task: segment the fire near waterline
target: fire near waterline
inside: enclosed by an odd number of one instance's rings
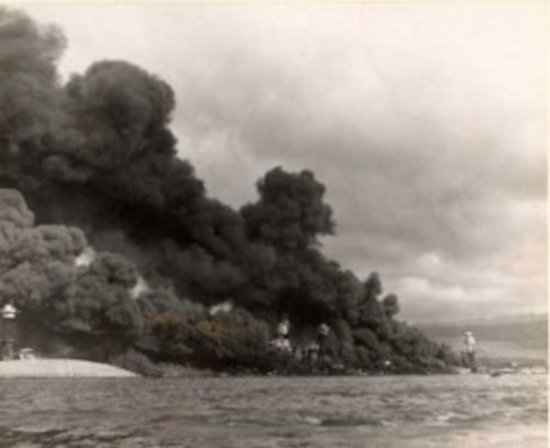
[[[430,372],[447,370],[457,359],[449,349],[427,339],[420,331],[396,319],[400,307],[395,294],[384,295],[381,280],[375,272],[363,280],[324,255],[317,238],[338,230],[330,206],[324,199],[325,187],[312,171],[288,172],[283,166],[271,169],[257,183],[258,199],[237,210],[207,195],[204,183],[196,177],[191,163],[176,156],[176,140],[169,126],[176,99],[170,86],[158,77],[127,61],[99,61],[62,85],[55,66],[67,42],[60,28],[39,24],[21,11],[0,9],[0,229],[0,299],[20,308],[19,331],[22,342],[51,355],[61,354],[111,362],[132,358],[143,363],[165,361],[223,370],[284,371],[356,371]],[[299,359],[272,346],[278,322],[288,318],[291,347],[305,350],[322,335],[319,357]],[[222,303],[233,304],[215,313],[211,306]]]

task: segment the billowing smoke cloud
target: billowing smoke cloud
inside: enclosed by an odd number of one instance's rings
[[[52,26],[43,27],[35,24],[30,18],[23,14],[2,9],[0,13],[0,61],[2,69],[2,83],[0,90],[2,101],[0,112],[0,133],[5,143],[24,142],[40,139],[57,127],[61,113],[61,98],[57,87],[57,75],[54,63],[61,54],[65,44],[65,40],[60,30]]]
[[[294,249],[303,249],[315,243],[317,235],[332,234],[334,227],[332,220],[330,207],[323,202],[325,187],[316,180],[312,172],[304,171],[298,174],[285,173],[281,168],[276,168],[267,173],[265,177],[258,184],[258,190],[260,194],[260,200],[257,204],[245,206],[242,211],[252,236],[285,250]]]
[[[364,284],[320,253],[318,237],[334,232],[331,208],[324,202],[325,188],[309,170],[293,174],[276,167],[258,183],[259,200],[238,211],[208,196],[202,181],[195,176],[192,164],[176,157],[176,140],[168,126],[175,102],[172,90],[163,80],[126,61],[104,61],[93,64],[83,75],[74,75],[64,87],[58,83],[55,65],[65,41],[57,28],[39,26],[22,13],[0,9],[0,158],[0,186],[16,188],[24,194],[39,223],[63,224],[34,226],[33,216],[18,193],[5,190],[0,197],[0,240],[1,257],[0,298],[29,306],[30,301],[51,311],[51,321],[64,331],[109,337],[120,334],[134,342],[150,331],[171,339],[175,333],[185,341],[189,331],[215,341],[223,337],[235,320],[265,336],[264,325],[259,325],[242,307],[272,322],[285,313],[299,326],[316,326],[327,320],[336,330],[335,354],[372,366],[380,365],[393,351],[406,355],[399,347],[401,327],[391,318],[398,311],[396,298],[388,297],[383,306],[378,300],[382,285],[375,275]],[[230,299],[239,309],[229,316],[215,314],[210,322],[206,306]],[[200,311],[191,312],[167,290],[200,303]],[[150,322],[167,313],[169,321]],[[81,231],[64,225],[77,226],[87,235],[91,248]],[[227,173],[228,183],[238,172]],[[413,346],[420,338],[409,338]]]
[[[84,249],[86,242],[84,235],[80,230],[59,225],[48,225],[34,226],[34,216],[27,207],[21,195],[17,191],[0,189],[0,297],[3,302],[11,301],[18,306],[40,303],[53,296],[74,281],[76,274],[74,259]]]
[[[120,308],[132,308],[131,294],[138,284],[139,277],[134,265],[119,255],[105,252],[95,253],[87,244],[84,234],[77,228],[60,225],[34,225],[34,218],[20,193],[10,189],[0,189],[0,299],[2,303],[11,302],[25,312],[38,314],[44,312],[44,321],[77,321],[80,328],[87,326],[88,331],[96,330],[104,325],[104,314],[116,315]],[[142,284],[141,293],[145,289]]]
[[[105,233],[122,230],[118,250],[133,258],[138,254],[136,261],[149,280],[172,278],[173,287],[182,294],[211,295],[222,298],[247,282],[251,271],[268,269],[273,260],[269,249],[249,241],[242,216],[229,207],[207,197],[202,181],[195,178],[192,165],[175,157],[175,138],[167,127],[174,104],[173,91],[164,81],[127,62],[107,61],[94,64],[82,75],[75,75],[63,88],[57,84],[54,62],[62,48],[63,38],[58,29],[38,26],[23,14],[2,10],[0,47],[9,76],[2,86],[11,95],[0,105],[4,124],[0,136],[4,143],[0,148],[4,169],[0,180],[7,186],[14,185],[23,191],[40,221],[70,223],[81,227],[97,249],[112,249],[101,245]],[[25,81],[31,86],[21,95],[16,86]],[[28,61],[25,65],[13,58],[21,52]],[[10,113],[15,108],[29,108],[26,112]],[[32,136],[23,131],[33,128]]]

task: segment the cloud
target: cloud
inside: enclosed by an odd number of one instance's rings
[[[82,71],[91,60],[124,57],[165,78],[174,88],[178,105],[173,119],[181,156],[192,160],[211,194],[237,205],[255,199],[253,184],[269,168],[281,164],[290,169],[310,168],[327,187],[327,198],[335,212],[338,236],[324,240],[327,252],[365,277],[371,269],[380,271],[385,285],[401,297],[404,315],[418,318],[452,312],[458,316],[539,309],[546,305],[546,97],[547,77],[544,2],[482,3],[450,4],[278,5],[190,5],[82,7],[32,7],[41,19],[60,21],[70,43],[62,69]],[[103,40],[91,37],[87,25],[93,16],[95,35],[110,36]]]

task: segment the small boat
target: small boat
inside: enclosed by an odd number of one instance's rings
[[[502,369],[495,370],[491,372],[490,371],[490,376],[493,377],[498,377],[504,375],[515,374],[519,373],[518,372],[517,368],[500,368]]]

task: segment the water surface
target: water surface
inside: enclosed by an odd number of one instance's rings
[[[547,381],[544,375],[513,375],[494,378],[484,375],[453,376],[321,377],[265,377],[182,379],[0,379],[0,446],[5,447],[201,447],[205,448],[392,447],[450,447],[454,448],[489,447],[546,447],[547,417]]]

